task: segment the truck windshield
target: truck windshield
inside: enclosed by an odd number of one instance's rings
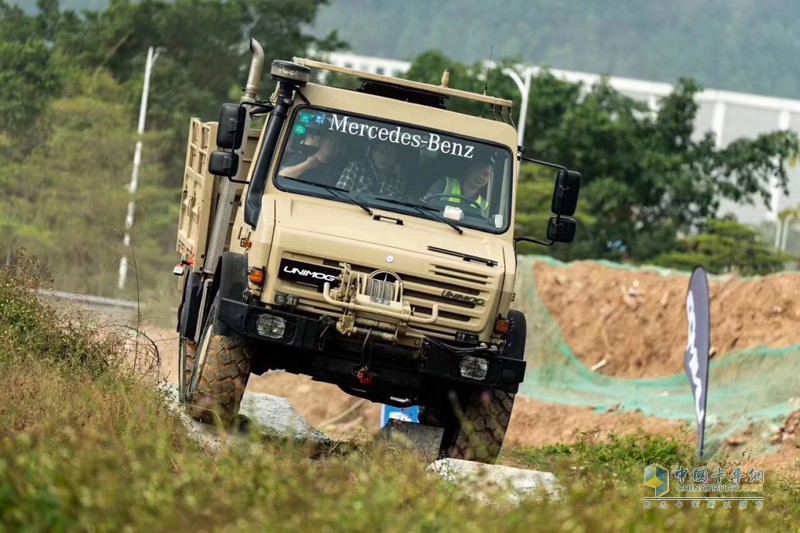
[[[504,232],[508,227],[511,199],[511,153],[507,148],[453,135],[321,109],[303,107],[295,112],[291,126],[291,131],[279,164],[276,183],[281,189],[343,201],[341,197],[322,187],[312,187],[308,182],[318,183],[349,192],[351,197],[366,206],[399,212],[419,218],[432,218],[420,211],[420,207],[458,225],[495,233]]]

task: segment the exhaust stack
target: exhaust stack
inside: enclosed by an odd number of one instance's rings
[[[241,103],[252,103],[256,101],[258,92],[260,88],[264,59],[264,54],[263,49],[259,42],[255,39],[251,37],[250,42],[250,49],[252,57],[247,80],[241,99]]]

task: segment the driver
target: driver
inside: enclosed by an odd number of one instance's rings
[[[480,157],[469,160],[459,178],[446,176],[438,180],[432,185],[423,199],[424,200],[437,196],[443,197],[448,203],[455,204],[465,203],[478,205],[485,214],[489,206],[488,202],[485,197],[488,184],[493,177],[493,161],[491,157]],[[450,195],[454,196],[447,199],[444,195]]]
[[[331,182],[337,179],[345,162],[340,161],[343,150],[342,144],[326,128],[314,128],[308,127],[307,134],[302,140],[300,145],[301,151],[295,153],[287,154],[283,161],[284,167],[280,170],[279,175],[293,178],[299,178],[319,182]]]

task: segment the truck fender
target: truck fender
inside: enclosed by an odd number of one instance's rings
[[[180,336],[186,338],[194,338],[195,334],[202,296],[202,280],[200,274],[195,272],[189,271],[185,280],[182,300],[178,310],[178,331]]]
[[[212,287],[212,295],[209,295],[208,302],[213,301],[217,298],[245,302],[248,285],[248,263],[246,255],[232,252],[225,252],[221,257]],[[225,322],[230,322],[223,316],[219,316],[214,325],[215,333],[226,336],[235,336],[242,333],[233,331]]]

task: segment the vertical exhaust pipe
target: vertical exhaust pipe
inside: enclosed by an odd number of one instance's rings
[[[252,103],[256,101],[258,92],[260,88],[262,74],[264,61],[264,54],[263,49],[259,42],[255,39],[251,37],[250,42],[250,49],[252,57],[247,80],[241,100],[242,103]]]

